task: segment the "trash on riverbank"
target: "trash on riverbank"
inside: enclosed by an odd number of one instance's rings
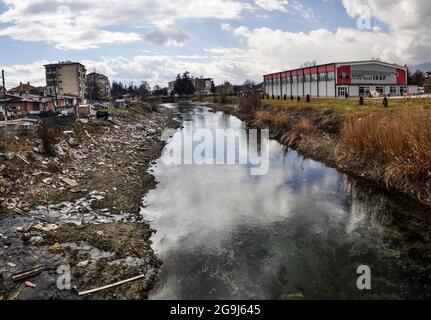
[[[78,298],[77,294],[71,291],[60,292],[56,286],[56,267],[69,264],[76,286],[90,285],[95,287],[139,274],[147,274],[146,280],[118,290],[107,290],[97,294],[97,298],[128,299],[146,298],[154,283],[160,262],[151,250],[149,239],[152,233],[140,214],[141,198],[157,184],[147,170],[152,161],[159,157],[164,145],[159,136],[164,129],[174,125],[171,112],[166,110],[150,113],[125,110],[120,113],[110,114],[107,120],[77,122],[70,127],[56,131],[52,147],[53,155],[43,153],[42,140],[37,136],[28,136],[13,140],[0,149],[0,246],[0,293],[9,299],[59,299]],[[132,264],[122,264],[128,256],[137,257],[135,251],[128,249],[130,242],[141,250],[141,256]],[[37,290],[27,287],[18,287],[13,283],[35,277]],[[35,266],[51,266],[42,271]]]

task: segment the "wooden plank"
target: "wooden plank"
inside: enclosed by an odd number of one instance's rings
[[[27,278],[32,277],[39,274],[45,270],[45,267],[43,266],[38,266],[18,272],[12,275],[13,282],[14,281],[19,281]]]
[[[146,277],[146,275],[141,275],[139,276],[125,280],[112,284],[98,288],[93,289],[91,290],[80,292],[77,294],[80,296],[86,295],[94,293],[108,289],[112,288],[128,283],[139,280]]]

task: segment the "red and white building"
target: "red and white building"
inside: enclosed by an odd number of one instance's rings
[[[400,96],[417,93],[417,87],[409,87],[407,84],[407,69],[397,65],[372,60],[366,61],[335,63],[308,67],[287,71],[270,74],[264,76],[264,88],[267,95],[281,98],[285,96],[304,97],[308,95],[312,97],[345,97],[347,93],[350,97],[368,96],[376,94],[390,96]]]

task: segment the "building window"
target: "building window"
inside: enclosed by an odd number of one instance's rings
[[[310,82],[311,80],[311,79],[310,75],[305,75],[304,82]]]
[[[346,86],[341,86],[337,87],[337,96],[340,97],[344,97],[348,94],[349,90],[348,92],[348,87]]]
[[[333,81],[335,78],[335,73],[333,72],[329,72],[327,75],[327,80],[329,81]]]
[[[316,74],[312,74],[311,78],[312,82],[317,82],[318,80],[318,75]]]
[[[396,96],[397,94],[397,87],[390,87],[390,95],[392,96]]]
[[[370,87],[360,86],[359,89],[359,96],[366,97],[364,96],[369,96],[370,94]]]
[[[327,78],[326,73],[319,73],[319,81],[326,81]]]
[[[377,86],[376,88],[376,92],[382,95],[384,94],[384,87],[381,86]]]

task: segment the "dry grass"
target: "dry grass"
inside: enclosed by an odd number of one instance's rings
[[[405,112],[377,113],[366,116],[358,116],[352,115],[347,118],[341,133],[340,151],[348,156],[351,161],[361,161],[365,163],[372,164],[378,169],[379,173],[386,182],[404,188],[408,188],[416,184],[428,186],[423,192],[430,193],[431,181],[431,114],[426,112]]]
[[[258,126],[262,128],[263,127],[269,127],[272,123],[273,122],[273,118],[272,114],[268,111],[264,110],[257,110],[255,113],[255,119]]]
[[[299,121],[296,126],[296,129],[297,131],[308,135],[309,134],[313,132],[315,128],[314,127],[309,119],[302,117]]]
[[[273,116],[273,124],[277,127],[281,129],[286,129],[288,128],[291,121],[291,120],[287,112],[281,111],[283,112],[279,112]]]

